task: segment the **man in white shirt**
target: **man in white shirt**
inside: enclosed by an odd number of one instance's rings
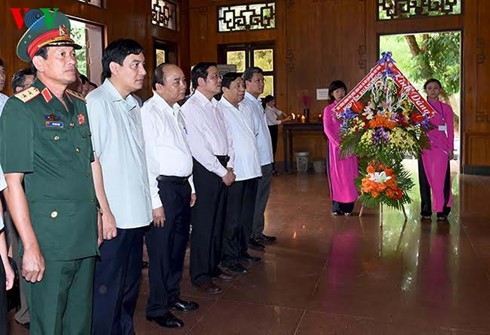
[[[196,64],[192,70],[192,86],[196,88],[195,92],[182,107],[182,111],[185,117],[189,143],[193,159],[193,179],[198,200],[192,211],[191,221],[192,227],[190,265],[190,275],[192,284],[208,294],[219,294],[223,290],[213,282],[212,278],[220,277],[225,280],[232,278],[222,272],[218,266],[221,259],[223,231],[226,205],[227,189],[235,180],[235,175],[233,171],[233,161],[234,153],[232,145],[232,138],[221,113],[216,107],[217,101],[213,96],[221,92],[221,77],[218,71],[216,63],[206,63]]]
[[[178,102],[184,99],[186,91],[186,80],[182,70],[178,66],[163,62],[155,69],[152,80],[153,96],[144,105],[141,110],[150,189],[153,211],[153,222],[145,236],[149,259],[149,282],[150,290],[146,313],[147,319],[154,321],[162,327],[175,328],[183,327],[183,321],[174,316],[169,310],[191,311],[199,307],[196,302],[180,300],[180,285],[190,225],[190,211],[196,200],[192,179],[192,155],[186,139],[186,127]]]
[[[223,95],[217,106],[224,116],[227,125],[232,135],[235,155],[233,164],[236,181],[229,187],[224,231],[222,265],[232,272],[237,273],[246,273],[247,269],[243,267],[240,261],[255,263],[260,261],[260,258],[249,255],[247,251],[248,241],[251,233],[257,190],[257,180],[261,175],[261,168],[251,114],[247,107],[239,103],[244,99],[245,89],[243,80],[238,73],[226,73],[222,81]]]
[[[273,154],[271,137],[268,128],[265,113],[259,97],[263,92],[264,88],[264,78],[262,69],[258,67],[248,67],[242,76],[246,87],[245,98],[243,102],[251,110],[257,133],[257,142],[261,164],[262,176],[258,182],[257,196],[255,208],[253,227],[249,242],[249,248],[257,250],[264,249],[264,244],[274,242],[277,238],[273,236],[268,236],[263,233],[265,224],[264,214],[269,196],[270,192],[273,167]]]
[[[6,77],[6,71],[4,67],[4,63],[2,59],[0,57],[0,116],[4,105],[8,99],[8,96],[2,93],[4,88]]]
[[[8,259],[7,246],[5,237],[5,233],[2,212],[3,214],[3,207],[0,201],[0,286],[0,334],[8,334],[8,314],[7,305],[8,303],[7,298],[6,291],[12,288],[14,281],[14,273],[11,267]],[[5,189],[7,185],[5,180],[1,166],[0,167],[0,192]]]
[[[133,316],[138,295],[142,264],[142,254],[143,238],[146,227],[150,224],[152,211],[148,180],[140,108],[131,93],[142,88],[146,72],[144,67],[145,59],[141,45],[133,40],[121,39],[111,42],[104,51],[102,61],[104,84],[87,95],[87,103],[95,160],[93,167],[94,183],[102,217],[104,242],[100,249],[100,258],[96,265],[94,284],[93,319],[92,334],[134,334]]]

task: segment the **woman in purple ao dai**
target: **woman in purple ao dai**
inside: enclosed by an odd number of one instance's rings
[[[350,215],[354,208],[354,204],[358,197],[358,193],[355,184],[355,179],[358,175],[358,165],[357,158],[353,156],[342,158],[340,147],[340,135],[341,121],[333,111],[333,109],[341,99],[345,96],[347,89],[345,84],[338,80],[331,83],[329,89],[329,95],[330,99],[335,101],[324,109],[323,120],[324,131],[328,139],[328,148],[326,166],[328,180],[332,202],[332,215]]]
[[[437,213],[437,219],[442,221],[446,220],[452,205],[452,196],[450,174],[450,161],[453,157],[454,145],[454,120],[452,108],[447,104],[440,101],[439,97],[442,87],[440,81],[436,79],[429,79],[424,85],[424,89],[427,94],[427,99],[430,104],[435,110],[435,114],[431,117],[430,122],[433,127],[428,133],[428,137],[430,142],[430,149],[424,149],[418,162],[419,179],[421,202],[421,215],[423,219],[429,220],[432,214],[432,210]]]

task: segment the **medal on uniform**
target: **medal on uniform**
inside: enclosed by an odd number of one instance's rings
[[[85,122],[85,117],[83,113],[79,113],[81,114],[78,114],[78,125],[80,125],[80,126],[84,124]]]
[[[44,116],[45,120],[50,121],[60,121],[61,119],[61,117],[56,115],[52,113],[50,114],[45,114]]]
[[[52,114],[48,114],[44,115],[45,120],[45,126],[49,128],[62,128],[64,127],[64,123],[61,121],[61,117],[51,113]]]

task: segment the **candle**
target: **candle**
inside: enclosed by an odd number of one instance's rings
[[[304,115],[302,115],[301,118],[301,123],[305,123],[305,121],[306,119]]]
[[[318,121],[322,121],[322,114],[318,114]]]
[[[292,115],[292,120],[295,120],[296,119],[296,115],[294,113],[290,114]]]

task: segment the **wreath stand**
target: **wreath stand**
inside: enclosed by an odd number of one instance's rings
[[[382,227],[383,225],[383,205],[381,202],[379,205],[379,226]],[[404,225],[403,230],[405,227],[405,223],[407,222],[408,218],[403,204],[401,205],[404,216]],[[363,213],[365,206],[362,204],[361,203],[361,208],[359,212],[359,217],[361,217]]]
[[[379,237],[378,254],[381,258],[382,255],[383,247],[383,241],[382,243],[383,237],[383,205],[381,202],[379,205]],[[402,239],[403,238],[407,223],[408,219],[408,218],[404,207],[402,203],[402,209],[404,216],[404,221],[397,244],[396,251],[398,252],[400,248]],[[359,214],[359,218],[362,228],[362,216],[365,206],[361,204],[361,208]]]

